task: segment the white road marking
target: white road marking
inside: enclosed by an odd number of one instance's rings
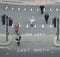
[[[23,35],[25,36],[32,36],[32,33],[27,33],[25,34]]]
[[[58,8],[56,8],[56,11],[58,11]]]
[[[23,50],[22,48],[20,52],[23,52]]]
[[[44,24],[42,24],[42,28],[44,28]]]
[[[7,10],[8,8],[6,5],[5,9]]]
[[[36,25],[33,26],[36,28]]]
[[[9,55],[9,53],[6,54]]]
[[[46,11],[45,7],[43,10],[44,11]]]
[[[53,51],[50,53],[53,54]]]
[[[38,11],[39,11],[38,7],[37,10]]]
[[[31,24],[33,22],[35,22],[35,19],[30,19]]]
[[[49,51],[49,49],[46,49],[46,51]]]
[[[20,27],[21,27],[20,23],[19,26]]]
[[[18,12],[20,9],[21,8],[18,8]]]
[[[14,25],[13,23],[11,27],[12,27],[13,29]],[[21,27],[20,23],[19,26],[20,27]]]
[[[14,8],[10,8],[13,10],[14,10]]]
[[[26,11],[26,8],[24,8],[24,11]]]
[[[32,11],[32,8],[29,10]]]
[[[52,12],[52,8],[50,8],[51,13]]]
[[[42,52],[44,50],[40,49],[34,49],[34,52]]]
[[[26,49],[24,49],[24,52],[26,52]]]
[[[32,20],[33,19],[36,17],[32,16]]]
[[[50,28],[53,28],[52,24],[51,26],[50,24]]]
[[[26,27],[27,28],[30,26],[27,24]]]

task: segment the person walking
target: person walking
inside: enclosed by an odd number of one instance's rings
[[[42,5],[40,6],[41,14],[43,14],[43,12],[44,6]]]
[[[49,14],[47,12],[44,17],[45,18],[46,24],[48,24]]]
[[[19,23],[16,23],[14,26],[15,33],[18,34],[19,28]]]
[[[16,39],[16,41],[19,48],[20,45],[21,35],[17,34]]]

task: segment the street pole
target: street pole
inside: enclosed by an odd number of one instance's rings
[[[59,40],[59,17],[57,20],[57,40]]]
[[[5,16],[6,24],[6,41],[8,41],[8,16]]]

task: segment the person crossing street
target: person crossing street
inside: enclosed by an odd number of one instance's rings
[[[20,45],[21,35],[17,34],[16,39],[16,41],[19,48]]]
[[[46,24],[48,24],[49,14],[47,12],[44,17],[45,18]]]

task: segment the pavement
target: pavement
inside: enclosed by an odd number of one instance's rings
[[[2,47],[10,45],[12,41],[12,36],[10,34],[8,37],[8,42],[6,39],[6,35],[4,34],[0,34],[0,46],[4,46]]]
[[[57,40],[57,36],[55,37],[54,38],[54,46],[59,47],[60,47],[60,37],[59,35],[59,40]]]

